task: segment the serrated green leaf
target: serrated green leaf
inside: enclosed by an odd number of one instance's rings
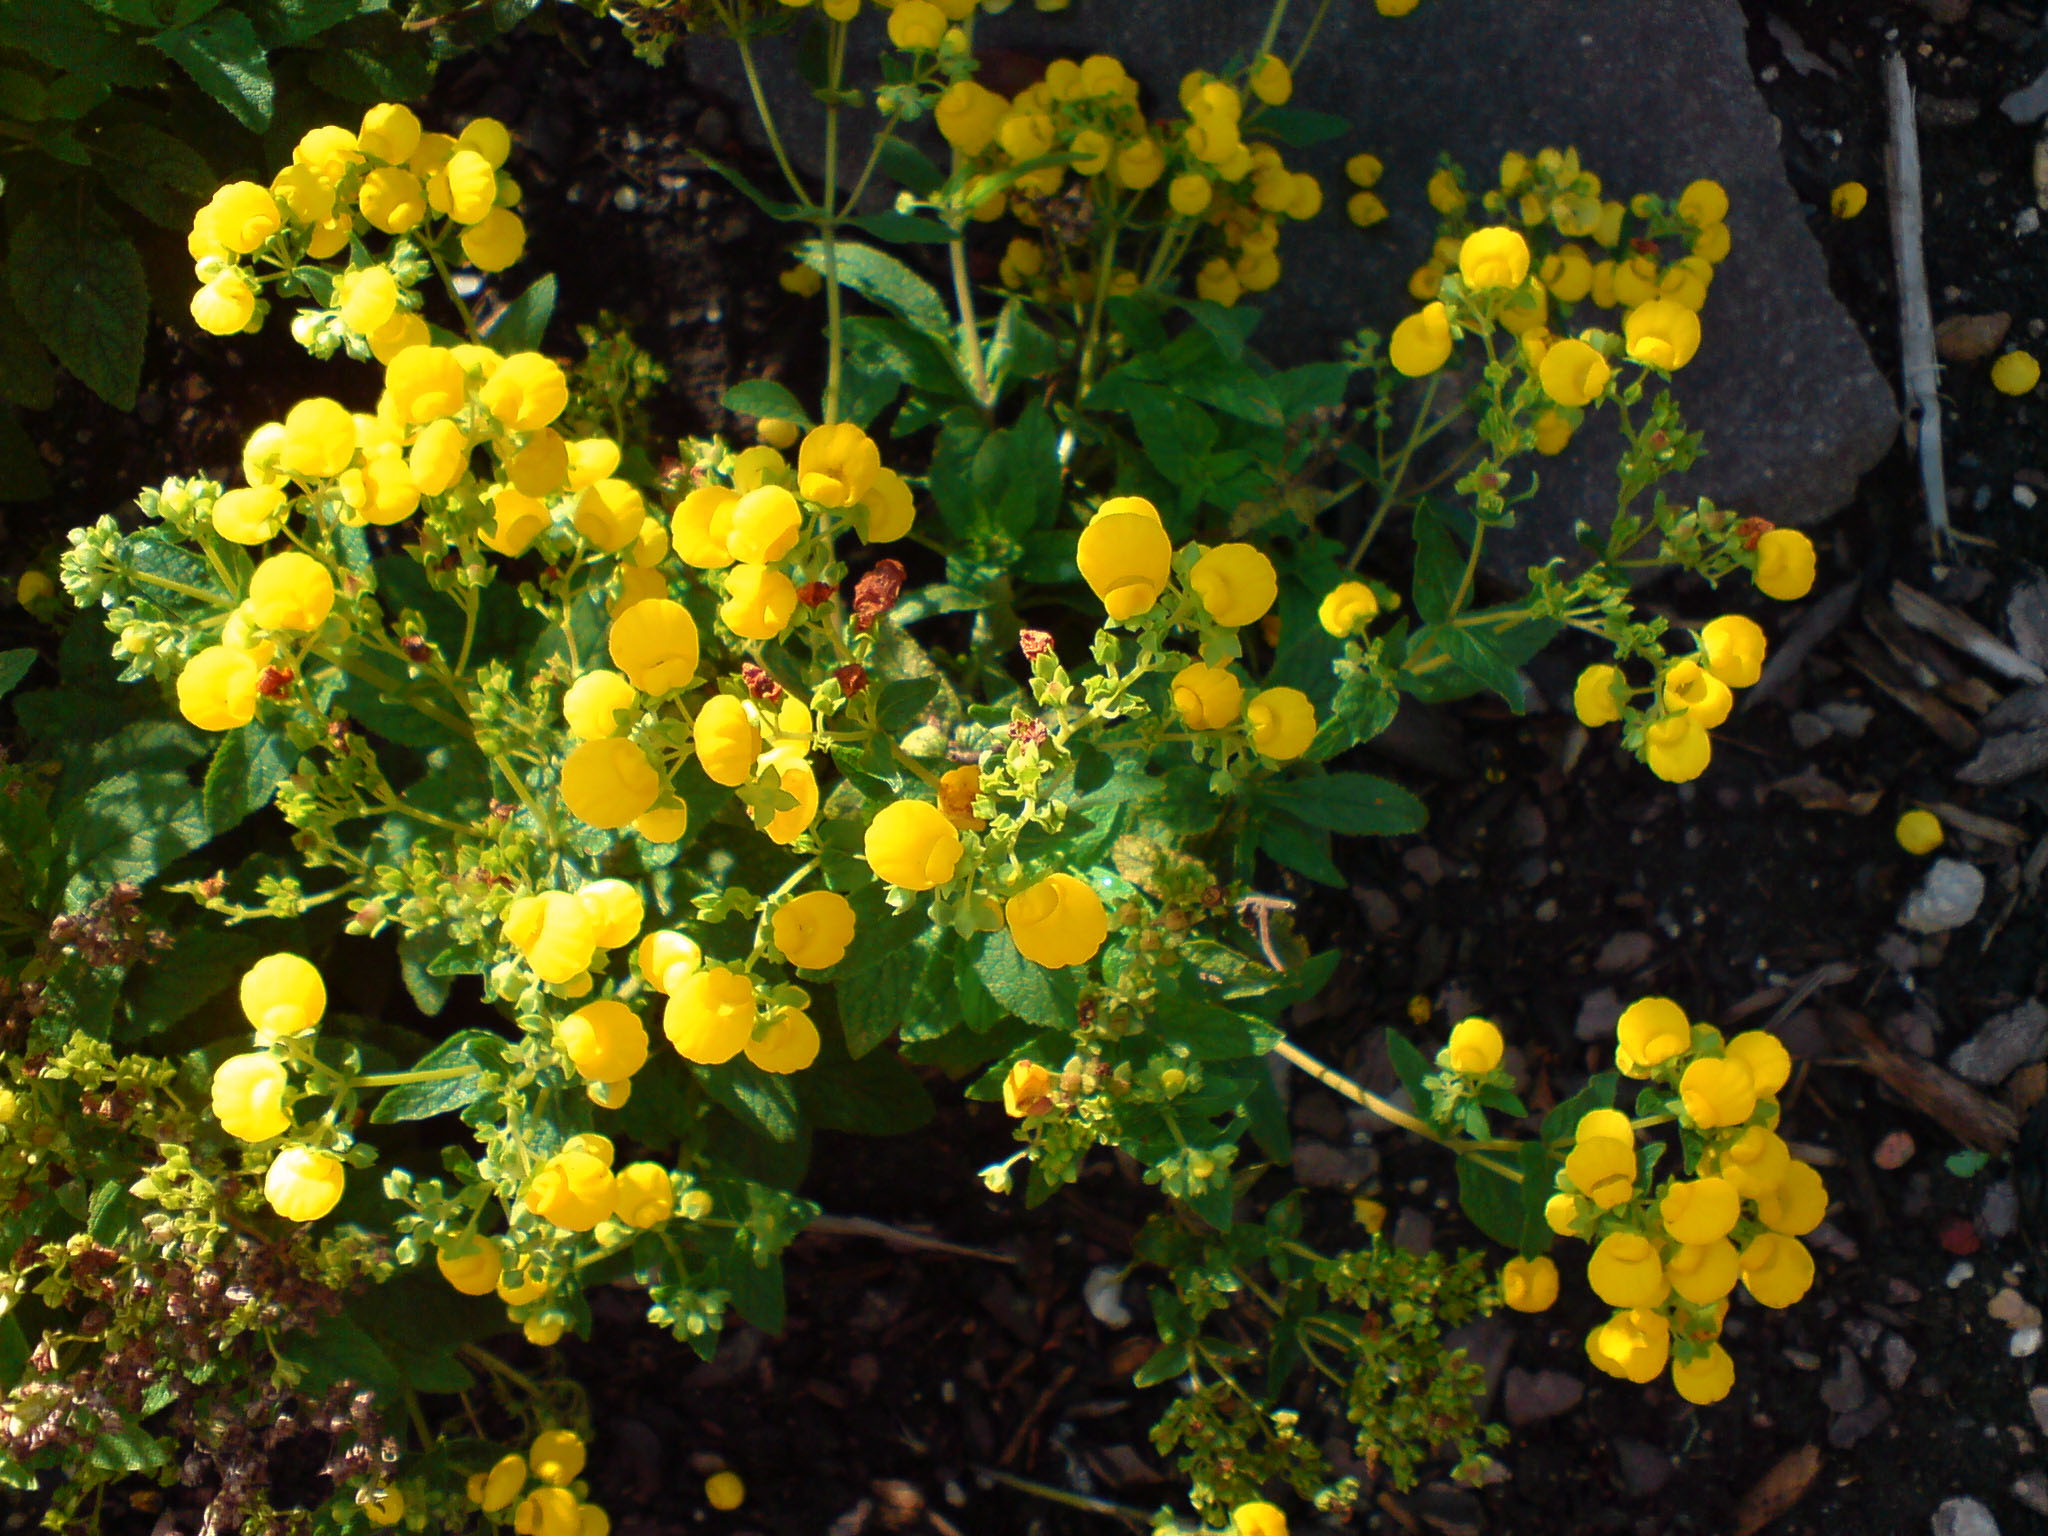
[[[445,1039],[410,1069],[416,1072],[435,1072],[456,1068],[467,1068],[460,1075],[427,1082],[404,1084],[384,1091],[369,1119],[381,1124],[425,1119],[459,1110],[476,1100],[485,1090],[484,1071],[502,1068],[505,1043],[501,1037],[482,1030],[469,1029]]]
[[[66,806],[57,823],[57,835],[67,857],[68,878],[63,899],[68,910],[81,908],[116,882],[145,883],[175,859],[205,843],[211,834],[199,792],[180,772],[130,772],[108,777]]]
[[[793,1143],[805,1125],[794,1087],[787,1076],[768,1073],[742,1056],[717,1066],[692,1064],[692,1071],[708,1095],[752,1130],[778,1143]]]
[[[864,1135],[895,1135],[918,1129],[930,1121],[936,1109],[920,1078],[892,1053],[875,1052],[858,1061],[819,1065],[794,1078],[803,1104],[813,1126]]]
[[[1428,816],[1423,803],[1402,787],[1370,774],[1340,772],[1291,779],[1266,785],[1258,792],[1260,801],[1312,826],[1347,835],[1397,836],[1421,830]]]
[[[409,994],[420,1011],[429,1017],[437,1016],[445,1006],[452,990],[450,977],[433,968],[438,952],[435,942],[423,934],[407,934],[399,943],[401,976]]]
[[[4,697],[16,687],[28,673],[37,658],[35,650],[25,647],[0,653],[0,697]]]
[[[143,123],[123,122],[110,124],[89,138],[87,145],[101,179],[116,196],[157,225],[181,231],[189,225],[193,212],[207,200],[219,179],[203,157],[182,139]]]
[[[119,1035],[123,1041],[138,1040],[172,1027],[235,985],[244,971],[260,957],[290,945],[280,940],[277,924],[218,927],[209,917],[181,929],[171,950],[130,975],[127,996],[127,1020]]]
[[[223,833],[270,804],[281,785],[296,769],[299,755],[280,730],[254,723],[223,734],[209,765],[203,788],[206,817],[215,835]]]
[[[1331,856],[1331,833],[1326,829],[1309,825],[1283,810],[1269,809],[1260,818],[1257,828],[1257,847],[1278,863],[1312,880],[1335,889],[1343,889],[1347,883]]]
[[[945,183],[945,174],[938,165],[922,152],[902,139],[892,137],[882,147],[878,154],[877,169],[920,197],[926,196]]]
[[[769,380],[748,380],[735,385],[725,391],[721,402],[726,410],[738,415],[758,417],[773,417],[793,421],[804,426],[811,425],[813,418],[795,395],[783,385]]]
[[[950,347],[953,331],[950,312],[936,288],[899,260],[875,248],[857,242],[839,241],[833,254],[839,283],[889,311],[942,345]],[[811,240],[798,247],[796,253],[803,262],[822,275],[828,270],[825,241]]]
[[[1015,1016],[1044,1027],[1067,1028],[1073,1025],[1078,1007],[1078,985],[1070,969],[1051,971],[1028,960],[1020,953],[1008,931],[987,936],[974,962],[974,971],[996,1001]]]
[[[61,363],[111,406],[124,411],[134,407],[148,312],[147,291],[141,259],[132,243],[94,197],[83,195],[34,206],[14,225],[9,262],[10,295],[24,320]]]
[[[189,24],[173,28],[150,40],[150,44],[177,62],[203,90],[246,127],[258,133],[269,125],[275,102],[275,88],[265,51],[250,19],[238,12],[215,12]]]

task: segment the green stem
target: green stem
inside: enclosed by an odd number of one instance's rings
[[[826,110],[822,211],[819,223],[825,249],[825,281],[828,316],[828,375],[823,415],[827,426],[839,420],[843,375],[843,300],[838,281],[836,191],[839,148],[839,111],[836,98],[843,72],[847,25],[835,22],[829,47],[830,59],[828,90],[834,95]]]
[[[1332,0],[1320,0],[1306,30],[1289,63],[1290,74],[1298,72],[1313,43],[1330,8]]]
[[[1464,571],[1460,583],[1449,608],[1450,614],[1456,615],[1463,606],[1473,586],[1487,525],[1481,523],[1475,525],[1472,541]]]
[[[1381,501],[1346,562],[1349,568],[1356,569],[1393,508],[1401,503],[1400,491],[1412,456],[1426,439],[1424,428],[1442,380],[1442,373],[1430,375],[1420,404],[1406,440],[1391,471],[1384,476]],[[1447,412],[1427,434],[1431,436],[1459,413]]]
[[[458,677],[465,672],[475,636],[480,608],[480,591],[473,587],[464,587],[466,598],[464,631],[453,673]]]
[[[985,411],[991,404],[985,357],[979,333],[978,320],[966,258],[964,236],[951,241],[949,248],[951,270],[972,389],[977,402]]]
[[[809,204],[809,196],[790,159],[774,120],[744,29],[722,4],[716,13],[736,43],[743,69],[764,134],[788,184],[799,203]],[[826,200],[829,208],[829,193]]]
[[[237,605],[237,599],[208,592],[175,579],[158,576],[121,561],[110,561],[111,565],[125,576],[217,606],[231,608]]]
[[[467,740],[474,740],[474,734],[469,723],[431,703],[416,697],[405,683],[357,660],[314,645],[309,652],[345,672],[376,687],[394,701],[402,703]]]
[[[425,241],[421,241],[461,320],[464,330],[471,342],[481,345],[484,339],[476,327],[473,316],[467,304],[456,288],[451,271],[436,246]]]

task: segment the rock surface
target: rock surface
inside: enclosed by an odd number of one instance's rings
[[[2035,998],[2019,1007],[1988,1020],[1971,1039],[1951,1053],[1948,1062],[1951,1071],[1972,1082],[1982,1085],[1997,1085],[2019,1067],[2048,1053],[2048,1007]]]
[[[1980,869],[1964,861],[1944,857],[1930,866],[1922,882],[1904,901],[1898,919],[1900,926],[1920,933],[1939,933],[1961,927],[1973,919],[1980,908],[1985,894],[1985,878]]]
[[[1705,434],[1708,454],[1690,475],[1667,486],[1675,500],[1699,494],[1779,522],[1810,523],[1841,506],[1895,437],[1898,408],[1849,317],[1829,292],[1821,253],[1782,169],[1773,122],[1752,82],[1737,0],[1459,0],[1456,25],[1382,17],[1362,4],[1331,8],[1291,105],[1352,117],[1354,132],[1287,157],[1322,179],[1328,211],[1285,232],[1280,251],[1286,269],[1257,344],[1283,363],[1326,358],[1362,324],[1387,328],[1411,308],[1404,282],[1434,236],[1423,185],[1445,150],[1486,181],[1505,149],[1574,145],[1610,189],[1675,194],[1693,178],[1713,176],[1729,190],[1734,252],[1721,269],[1705,313],[1705,342],[1677,385],[1689,425]],[[1047,16],[1020,7],[983,23],[982,42],[1042,59],[1107,51],[1144,68],[1151,106],[1169,102],[1181,74],[1241,57],[1255,42],[1244,7],[1187,5],[1185,0],[1090,0]],[[1529,561],[1571,551],[1572,520],[1585,515],[1603,528],[1613,511],[1613,430],[1601,426],[1542,474],[1543,492],[1518,529],[1488,541],[1495,568],[1518,573]],[[1379,190],[1394,216],[1368,233],[1343,217],[1343,158],[1367,148],[1388,166]],[[795,144],[818,145],[814,105],[793,83],[786,41],[762,48]],[[708,41],[689,50],[694,77],[745,99],[732,48]]]

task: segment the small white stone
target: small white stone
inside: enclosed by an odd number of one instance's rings
[[[2043,1341],[2043,1329],[2038,1325],[2019,1328],[2013,1333],[2009,1345],[2010,1355],[2015,1358],[2023,1358],[2031,1356],[2039,1350]]]
[[[1901,926],[1915,932],[1933,934],[1962,927],[1976,917],[1985,896],[1985,876],[1976,866],[1960,859],[1944,858],[1932,863],[1921,883],[1905,900],[1898,917]]]
[[[2037,504],[2038,498],[2037,493],[2030,487],[2024,484],[2016,483],[2012,488],[2012,500],[2023,509],[2031,509]]]
[[[1091,1271],[1083,1282],[1083,1296],[1090,1313],[1105,1326],[1116,1329],[1128,1327],[1133,1322],[1133,1316],[1123,1301],[1121,1294],[1124,1272],[1120,1266],[1102,1265]]]
[[[1975,1274],[1974,1265],[1967,1261],[1958,1261],[1948,1272],[1945,1278],[1945,1285],[1950,1289],[1957,1289]]]

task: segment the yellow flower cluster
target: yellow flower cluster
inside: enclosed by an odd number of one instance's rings
[[[1596,1109],[1583,1115],[1544,1214],[1553,1231],[1591,1243],[1588,1284],[1614,1312],[1588,1335],[1586,1350],[1595,1367],[1617,1377],[1647,1383],[1670,1366],[1673,1385],[1689,1402],[1717,1402],[1733,1387],[1734,1363],[1717,1339],[1737,1285],[1763,1306],[1782,1309],[1801,1299],[1814,1279],[1814,1261],[1800,1238],[1820,1225],[1828,1196],[1817,1170],[1793,1158],[1777,1131],[1777,1095],[1790,1076],[1790,1057],[1775,1036],[1755,1030],[1725,1040],[1713,1027],[1693,1024],[1678,1003],[1654,996],[1632,1004],[1619,1019],[1616,1061],[1623,1074],[1652,1083],[1644,1098],[1669,1108],[1641,1123],[1675,1120],[1686,1136],[1688,1172],[1651,1187],[1636,1143],[1639,1124],[1617,1109]],[[1534,1311],[1555,1297],[1555,1276],[1538,1262],[1513,1262],[1501,1279],[1507,1304]]]
[[[516,212],[521,189],[502,169],[512,147],[509,132],[493,118],[476,118],[457,136],[424,131],[416,115],[401,104],[383,103],[367,109],[357,130],[331,124],[307,132],[269,185],[243,180],[222,186],[194,217],[186,243],[202,285],[191,301],[192,318],[206,331],[220,336],[261,327],[261,289],[346,250],[370,230],[394,237],[414,236],[432,247],[455,231],[463,260],[486,273],[504,269],[522,256],[527,232]],[[348,333],[363,339],[380,362],[428,338],[415,298],[389,263],[352,265],[334,278],[331,307]]]
[[[214,1070],[210,1103],[216,1119],[236,1139],[254,1144],[276,1141],[294,1131],[290,1062],[308,1058],[302,1039],[316,1029],[326,1012],[326,990],[318,969],[298,954],[278,953],[259,960],[244,973],[239,989],[240,1006],[262,1049],[229,1057]],[[340,1200],[346,1181],[342,1159],[317,1146],[292,1140],[274,1153],[264,1179],[265,1198],[280,1217],[296,1222],[314,1221],[328,1214]]]
[[[1149,122],[1138,101],[1138,87],[1119,60],[1106,55],[1053,62],[1043,79],[1008,99],[970,79],[954,83],[938,99],[935,115],[940,133],[976,168],[992,174],[1063,153],[1076,159],[1023,172],[1006,192],[992,190],[973,209],[976,219],[993,220],[1008,211],[1028,227],[1045,229],[1049,240],[1014,239],[1000,268],[1004,283],[1042,298],[1091,299],[1102,281],[1113,294],[1133,291],[1141,279],[1133,268],[1094,272],[1086,254],[1059,242],[1041,208],[1066,185],[1069,173],[1081,179],[1092,202],[1104,211],[1142,201],[1138,214],[1169,226],[1181,249],[1198,236],[1210,254],[1197,271],[1194,288],[1201,297],[1226,305],[1275,285],[1281,270],[1277,249],[1282,221],[1309,219],[1322,209],[1323,191],[1314,176],[1288,169],[1277,146],[1244,137],[1257,106],[1285,103],[1294,86],[1286,62],[1269,53],[1256,62],[1240,85],[1198,71],[1183,78],[1178,92],[1184,118],[1168,123]]]
[[[521,1536],[610,1536],[611,1521],[604,1508],[584,1501],[588,1486],[581,1480],[587,1460],[587,1448],[580,1435],[559,1427],[539,1433],[524,1456],[510,1452],[485,1471],[473,1473],[467,1483],[467,1499],[489,1516],[511,1511],[511,1528]]]

